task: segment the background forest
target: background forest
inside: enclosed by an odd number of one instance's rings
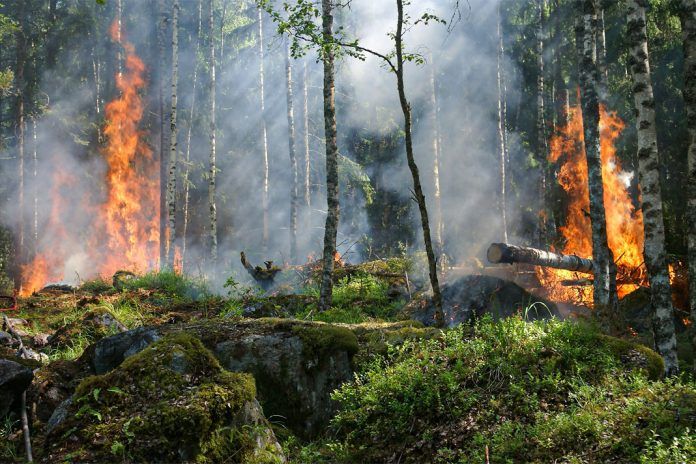
[[[554,165],[547,161],[547,143],[561,121],[566,98],[574,105],[578,88],[573,2],[547,1],[541,13],[536,2],[474,2],[457,10],[447,2],[418,3],[412,9],[432,12],[449,21],[448,25],[417,26],[408,35],[406,45],[424,56],[425,64],[407,70],[407,88],[413,108],[416,151],[432,213],[441,200],[443,249],[452,264],[480,257],[490,241],[504,238],[499,210],[501,146],[497,118],[503,114],[509,232],[519,244],[540,242],[539,211],[545,210],[551,226],[543,241],[553,243],[560,239],[552,232],[564,223],[564,193],[553,182]],[[95,220],[83,199],[103,197],[104,106],[118,95],[114,77],[123,64],[122,47],[110,38],[109,27],[120,12],[122,33],[145,63],[144,114],[140,129],[155,158],[169,156],[171,100],[171,5],[162,2],[22,1],[3,1],[2,10],[0,126],[2,155],[3,276],[17,276],[17,266],[48,250],[54,253],[52,282],[93,274],[95,265],[85,256],[87,225]],[[214,41],[218,236],[222,269],[230,269],[242,249],[256,260],[290,261],[290,193],[295,181],[290,168],[285,43],[266,14],[259,14],[254,2],[214,1],[212,31],[204,8],[195,0],[181,1],[178,23],[178,97],[177,242],[181,247],[186,233],[184,268],[197,272],[208,255],[208,189],[211,118],[209,41]],[[389,73],[371,56],[365,62],[345,57],[338,62],[337,86],[342,212],[338,250],[350,260],[393,255],[418,249],[417,212],[410,196],[397,96]],[[655,95],[668,250],[673,255],[685,255],[685,206],[682,195],[686,172],[687,135],[681,94],[683,57],[678,12],[670,1],[653,1],[648,12],[648,28]],[[298,262],[320,251],[325,200],[320,65],[310,53],[303,59],[291,60],[299,221]],[[617,143],[618,158],[627,174],[635,171],[636,142],[623,2],[606,2],[604,9],[609,106],[626,124]],[[350,8],[336,12],[347,37],[361,39],[361,44],[388,50],[387,33],[394,21],[392,5],[354,1]],[[56,204],[56,169],[74,176],[62,206]],[[44,233],[56,208],[66,229],[64,237]],[[439,153],[439,193],[434,192],[433,151]],[[540,205],[538,186],[541,175],[548,177],[549,191]],[[264,152],[268,154],[268,201],[264,200]],[[625,176],[636,199],[636,176]],[[265,100],[262,111],[260,73],[263,67]],[[502,89],[499,113],[498,68],[499,52]]]

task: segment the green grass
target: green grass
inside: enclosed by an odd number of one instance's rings
[[[647,369],[625,365],[620,356],[627,349],[657,356],[627,342],[616,342],[588,326],[558,321],[527,323],[518,317],[498,322],[485,319],[472,328],[460,328],[446,331],[442,338],[424,341],[409,341],[372,361],[352,383],[343,385],[333,396],[340,406],[327,439],[303,446],[288,444],[292,462],[384,462],[397,455],[402,463],[434,462],[443,463],[485,462],[485,451],[488,446],[491,463],[537,462],[643,462],[696,462],[696,449],[686,430],[696,429],[696,384],[686,380],[651,380],[650,361]],[[675,456],[682,460],[668,461]]]
[[[134,291],[140,289],[151,290],[170,298],[177,298],[182,300],[195,301],[209,296],[210,292],[204,279],[191,278],[170,270],[151,272],[123,282],[123,286],[125,290]]]

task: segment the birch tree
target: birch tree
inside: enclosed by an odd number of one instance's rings
[[[177,110],[178,98],[178,57],[179,53],[178,44],[178,32],[179,0],[173,0],[172,11],[172,64],[171,87],[170,135],[170,140],[168,169],[167,190],[166,195],[168,219],[167,225],[168,229],[165,238],[165,248],[166,262],[169,267],[173,269],[174,261],[174,254],[173,245],[176,235],[176,212],[177,210],[176,199],[178,144]]]
[[[187,242],[188,236],[189,212],[190,190],[191,184],[189,180],[191,163],[190,155],[192,132],[194,117],[194,113],[196,106],[196,91],[198,82],[199,66],[199,56],[202,39],[202,8],[203,0],[198,0],[198,14],[195,62],[192,83],[191,106],[189,110],[189,114],[186,141],[186,149],[184,175],[182,180],[184,192],[183,205],[182,244],[182,265],[185,269],[186,261]]]
[[[262,209],[263,211],[263,233],[262,244],[263,252],[266,253],[269,239],[269,159],[268,150],[267,127],[265,103],[265,59],[263,19],[263,10],[258,7],[258,32],[259,76],[260,109],[261,119],[261,141],[263,165]]]
[[[598,72],[596,60],[596,50],[594,45],[596,34],[594,29],[596,12],[594,0],[577,0],[578,12],[582,14],[582,53],[579,64],[579,73],[581,81],[581,92],[585,148],[588,170],[588,177],[590,197],[590,214],[592,233],[593,260],[597,268],[594,274],[594,301],[597,312],[601,316],[615,308],[617,302],[616,281],[616,268],[613,255],[608,246],[601,159],[599,126],[600,118],[598,95]]]
[[[430,76],[431,110],[432,139],[433,161],[433,189],[435,212],[435,241],[440,265],[441,269],[445,263],[443,235],[444,231],[440,180],[441,144],[441,137],[439,115],[439,101],[437,92],[436,71],[435,64],[431,54],[430,61]]]
[[[167,210],[167,206],[165,188],[167,184],[167,167],[165,152],[166,147],[165,134],[165,109],[164,86],[165,64],[165,49],[167,17],[164,0],[158,0],[157,4],[159,15],[157,29],[158,71],[157,87],[159,134],[158,158],[159,162],[160,200],[159,231],[159,262],[160,268],[166,265],[167,260],[166,256]],[[121,60],[120,54],[118,60],[120,65]]]
[[[694,349],[696,351],[696,0],[681,0],[681,16],[684,59],[684,89],[683,93],[685,102],[688,133],[689,138],[687,159],[688,164],[687,191],[687,231],[689,283],[692,341]],[[696,372],[696,360],[693,371]]]
[[[668,375],[677,374],[678,368],[675,331],[669,274],[667,264],[665,244],[665,234],[655,118],[655,103],[650,71],[645,8],[648,0],[627,0],[628,18],[627,38],[630,51],[629,65],[632,72],[638,143],[639,183],[641,191],[641,198],[645,238],[644,245],[644,256],[649,275],[652,308],[654,321],[653,326],[655,345],[665,362],[665,370]]]
[[[290,52],[289,41],[286,41],[285,59],[286,77],[286,94],[287,110],[288,132],[288,140],[290,164],[291,181],[290,204],[290,262],[293,264],[297,263],[297,226],[298,204],[298,169],[296,147],[295,120],[294,111],[293,81],[291,55]]]
[[[537,0],[537,28],[536,32],[537,58],[537,112],[536,125],[537,137],[536,141],[537,157],[540,167],[538,191],[539,213],[539,245],[545,245],[549,238],[547,233],[548,211],[546,206],[547,186],[547,142],[545,108],[545,81],[544,77],[545,71],[544,48],[546,0]]]
[[[218,246],[217,233],[216,182],[217,167],[216,164],[216,60],[214,34],[215,30],[213,0],[208,0],[208,29],[209,33],[208,42],[209,64],[210,68],[209,75],[208,91],[209,95],[209,118],[210,122],[209,127],[209,139],[210,143],[209,160],[208,182],[209,236],[210,257],[214,265],[217,261]]]
[[[504,105],[503,100],[505,99],[503,81],[503,70],[504,44],[502,32],[502,18],[500,4],[498,4],[497,13],[497,33],[498,39],[497,62],[497,120],[499,159],[499,180],[500,184],[499,199],[499,204],[502,226],[502,234],[504,243],[508,241],[507,208],[507,182],[506,175],[507,171],[506,148],[506,143],[504,131],[505,122]]]

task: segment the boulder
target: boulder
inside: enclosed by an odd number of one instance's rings
[[[24,391],[28,388],[32,381],[33,377],[33,372],[31,368],[17,362],[7,359],[0,358],[0,418],[5,417]]]
[[[285,463],[283,453],[257,401],[254,379],[248,374],[228,372],[196,337],[180,332],[165,336],[137,354],[126,359],[119,367],[104,375],[89,377],[82,381],[71,398],[59,407],[49,422],[51,426],[46,439],[46,452],[42,462],[62,462],[66,460],[82,462],[190,462],[205,463],[224,462]]]
[[[463,323],[467,323],[478,317],[488,314],[497,320],[519,314],[530,320],[542,319],[561,316],[555,304],[533,295],[515,283],[495,277],[482,275],[469,275],[444,284],[441,289],[443,304],[444,319],[447,326],[452,327]],[[435,309],[431,296],[415,299],[404,308],[404,316],[419,321],[426,325],[433,325],[435,321]]]
[[[125,359],[141,351],[150,344],[168,333],[186,332],[200,339],[213,353],[226,370],[251,373],[256,380],[260,401],[265,411],[301,437],[312,437],[324,428],[335,412],[335,405],[330,396],[332,391],[353,377],[352,357],[358,352],[357,338],[349,328],[326,324],[279,319],[258,319],[237,321],[218,321],[151,328],[141,328],[102,339],[95,346],[90,361],[96,373],[104,373],[116,367]]]

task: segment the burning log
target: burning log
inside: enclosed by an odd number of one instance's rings
[[[528,247],[522,247],[501,243],[492,243],[486,254],[490,263],[505,263],[509,264],[518,263],[523,263],[566,270],[583,273],[594,274],[594,264],[592,260],[573,255],[564,255]]]

